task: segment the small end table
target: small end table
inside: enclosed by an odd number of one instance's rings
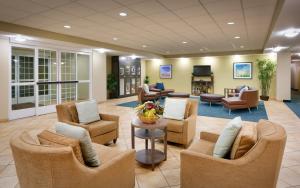
[[[145,149],[137,151],[136,154],[136,160],[141,163],[147,165],[151,165],[152,167],[152,172],[154,169],[156,164],[157,164],[163,161],[163,160],[167,160],[167,120],[162,118],[161,118],[155,122],[157,123],[151,124],[146,124],[140,121],[141,120],[137,117],[136,117],[132,119],[131,124],[131,131],[132,149],[135,149],[135,137],[142,138],[140,139],[145,139]],[[155,149],[155,139],[163,139],[164,143],[164,150],[163,152],[159,150]],[[152,141],[151,142],[151,149],[148,148],[148,140]],[[135,128],[139,128],[136,131]]]

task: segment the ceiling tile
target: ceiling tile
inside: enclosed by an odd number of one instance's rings
[[[66,13],[76,16],[80,17],[84,17],[94,14],[98,13],[92,9],[84,7],[84,6],[78,3],[69,3],[71,4],[64,5],[58,8],[58,10],[59,10]]]
[[[228,0],[224,1],[225,0],[221,1],[217,1],[210,3],[206,4],[205,6],[211,15],[212,14],[223,13],[227,13],[233,11],[239,10],[243,9],[241,7],[240,0]]]
[[[105,13],[96,13],[98,14],[94,14],[84,18],[91,21],[92,21],[98,24],[107,24],[115,22],[116,22],[120,21],[109,16],[104,14]]]
[[[74,19],[74,16],[67,13],[64,13],[60,11],[54,9],[50,9],[52,10],[45,11],[39,14],[48,18],[49,18],[62,21],[66,21]]]
[[[118,8],[122,6],[122,5],[111,0],[79,0],[78,3],[84,6],[97,11],[99,12],[108,11],[112,9]]]
[[[198,5],[195,6],[187,8],[184,8],[176,10],[173,12],[182,18],[188,19],[192,17],[197,17],[202,16],[207,14],[205,10],[204,10],[202,6]]]
[[[41,5],[43,5],[47,7],[53,8],[67,4],[75,0],[30,0]]]
[[[172,10],[176,10],[188,7],[198,6],[199,4],[198,0],[157,0],[165,6]]]
[[[148,0],[140,3],[129,5],[129,9],[130,8],[138,12],[143,15],[147,15],[151,14],[152,15],[158,13],[163,13],[167,11],[167,9],[166,9],[161,5],[154,0]]]
[[[36,13],[44,11],[50,8],[40,5],[31,1],[27,0],[0,0],[0,6],[4,5],[11,8],[15,9],[32,13]]]
[[[8,7],[4,5],[0,5],[0,20],[10,22],[16,21],[15,20],[23,18],[29,15],[30,15],[30,13],[23,11],[14,9],[10,7]]]

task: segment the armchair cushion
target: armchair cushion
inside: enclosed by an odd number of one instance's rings
[[[243,125],[239,133],[236,138],[232,147],[230,158],[233,159],[237,159],[241,157],[245,154],[254,146],[257,141],[257,131],[256,126],[252,125]]]
[[[39,142],[43,145],[55,146],[56,147],[69,146],[71,147],[76,157],[80,163],[84,164],[84,161],[82,155],[80,144],[78,139],[75,139],[63,136],[64,135],[57,134],[53,132],[46,130],[45,130],[38,134],[37,136],[39,140]]]
[[[97,121],[101,120],[100,119],[100,118],[98,110],[97,102],[94,100],[90,100],[92,101],[87,101],[76,103],[75,103],[79,119],[79,122],[85,124],[85,123],[89,123]]]
[[[247,104],[247,101],[246,100],[242,100],[238,97],[231,97],[227,98],[223,98],[222,101],[225,103],[227,103],[231,105],[243,105]]]
[[[91,137],[95,137],[113,131],[117,129],[117,125],[118,126],[116,121],[110,121],[100,120],[102,121],[98,121],[88,124],[87,123],[87,128],[89,131]]]
[[[169,119],[182,120],[184,119],[184,115],[185,113],[187,100],[185,99],[180,99],[166,98],[165,105],[164,114],[163,112],[163,117]]]
[[[156,83],[156,89],[165,90],[164,84],[162,82],[160,83]]]
[[[224,129],[222,131],[217,141],[213,152],[213,156],[215,157],[222,158],[226,156],[226,155],[231,149],[233,143],[242,126],[241,123],[242,123],[241,118],[242,117],[236,117],[228,123]]]
[[[58,122],[55,128],[57,133],[62,134],[68,137],[74,138],[79,140],[83,157],[84,160],[86,165],[88,166],[95,167],[99,166],[100,164],[99,158],[94,148],[93,148],[91,139],[89,134],[88,131],[83,128],[75,126],[69,125],[65,123]]]
[[[184,121],[169,119],[167,125],[167,131],[170,131],[178,133],[182,133],[183,131],[183,127]]]
[[[143,87],[145,93],[147,94],[151,93],[150,92],[148,84],[144,84]]]

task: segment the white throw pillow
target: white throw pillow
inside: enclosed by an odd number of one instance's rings
[[[242,88],[239,93],[239,98],[241,98],[243,92],[248,90],[248,89],[247,85],[246,87]]]
[[[75,126],[60,122],[57,122],[55,128],[57,133],[64,135],[64,136],[72,138],[77,139],[79,140],[82,153],[84,161],[87,166],[96,167],[100,165],[100,161],[97,153],[94,148],[93,148],[91,139],[89,134],[88,131],[83,128],[76,126]]]
[[[91,101],[87,101],[76,103],[75,102],[76,108],[78,113],[79,123],[85,124],[93,122],[100,120],[100,118],[98,110],[97,102],[94,100],[89,100]]]
[[[230,151],[233,144],[237,135],[238,135],[239,131],[240,130],[242,126],[242,122],[241,117],[236,117],[227,124],[226,126],[222,131],[216,143],[214,148],[213,155],[214,157],[223,158],[224,158],[229,151]]]
[[[149,94],[150,92],[148,84],[144,84],[143,87],[144,90],[146,94]]]
[[[166,98],[165,103],[164,111],[163,113],[163,117],[168,119],[183,120],[184,118],[185,111],[187,102],[187,99],[180,99],[170,98]]]

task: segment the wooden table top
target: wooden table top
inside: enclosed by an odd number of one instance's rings
[[[149,129],[159,129],[157,128],[161,129],[166,127],[167,125],[167,120],[163,118],[158,119],[156,122],[157,123],[151,124],[146,124],[141,121],[138,117],[134,117],[131,122],[131,126],[138,128]]]

